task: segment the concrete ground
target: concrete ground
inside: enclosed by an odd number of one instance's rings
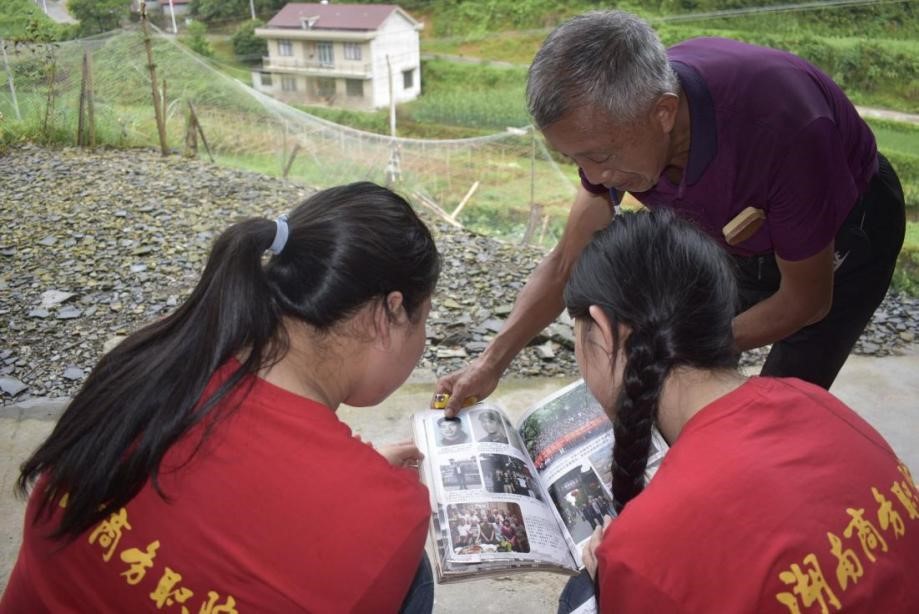
[[[832,391],[876,427],[915,474],[919,476],[919,346],[914,346],[906,355],[886,358],[851,357],[843,369]],[[12,496],[20,462],[49,434],[67,399],[42,399],[0,408],[0,590],[5,587],[8,576],[16,557],[21,537],[24,502]],[[557,574],[534,572],[437,586],[435,610],[438,614],[527,612],[532,613],[555,612],[558,595],[568,578]],[[413,411],[426,407],[431,397],[433,377],[430,373],[415,372],[413,379],[377,408],[342,408],[339,414],[364,439],[380,443],[402,440],[410,437],[410,416]],[[515,419],[537,400],[572,380],[547,378],[504,381],[493,397],[506,408],[511,418]]]

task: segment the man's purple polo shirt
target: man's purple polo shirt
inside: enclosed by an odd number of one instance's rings
[[[754,236],[729,250],[744,255],[774,252],[781,258],[792,261],[809,258],[828,245],[877,170],[877,151],[874,136],[840,88],[814,66],[789,53],[724,39],[704,38],[686,41],[669,49],[668,56],[688,100],[691,119],[691,143],[688,163],[679,186],[662,176],[653,189],[633,195],[647,207],[669,206],[692,220],[723,244],[722,227],[748,205],[765,210],[766,222]],[[581,172],[582,184],[592,193],[607,193],[604,187],[590,184]]]

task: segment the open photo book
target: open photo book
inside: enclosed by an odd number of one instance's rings
[[[612,424],[581,379],[547,397],[526,412],[515,428],[500,407],[484,402],[463,410],[457,419],[445,419],[443,410],[427,410],[413,414],[414,441],[425,456],[421,466],[422,479],[429,488],[433,512],[430,530],[438,582],[449,582],[490,574],[505,574],[518,571],[543,570],[575,575],[582,566],[580,552],[595,527],[602,525],[604,515],[614,516],[611,491]],[[654,430],[645,480],[651,480],[668,448],[664,439]]]

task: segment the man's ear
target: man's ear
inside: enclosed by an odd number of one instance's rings
[[[679,98],[676,94],[670,93],[666,93],[661,95],[655,103],[651,113],[651,118],[655,125],[659,127],[663,132],[669,134],[673,129],[675,125],[679,107]]]

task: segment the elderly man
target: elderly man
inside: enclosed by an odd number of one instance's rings
[[[891,165],[877,151],[874,135],[838,86],[817,68],[789,53],[722,39],[692,39],[665,50],[655,32],[643,20],[622,11],[603,11],[578,16],[557,28],[546,40],[530,68],[527,89],[529,112],[551,146],[578,164],[581,181],[562,239],[540,264],[522,290],[503,329],[476,361],[438,381],[438,391],[452,393],[447,415],[455,415],[465,397],[486,398],[515,355],[563,310],[562,291],[572,266],[593,234],[611,221],[626,190],[648,207],[672,207],[722,243],[736,259],[744,303],[733,324],[738,350],[773,344],[762,373],[774,376],[795,376],[828,389],[888,288],[905,233],[903,190]]]

